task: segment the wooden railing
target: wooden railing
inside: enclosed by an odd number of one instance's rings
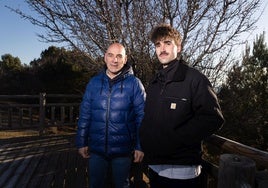
[[[36,128],[42,130],[47,127],[60,126],[69,126],[74,128],[76,125],[79,112],[79,107],[82,95],[76,95],[48,94],[42,93],[38,95],[0,95],[0,130],[31,128]],[[204,141],[205,150],[214,158],[211,160],[204,158],[202,166],[203,166],[202,180],[204,188],[206,187],[210,188],[219,187],[218,183],[219,175],[221,170],[219,163],[220,156],[224,154],[229,154],[234,155],[235,160],[239,159],[239,156],[243,156],[253,160],[256,164],[256,172],[251,172],[254,176],[255,182],[254,188],[259,188],[268,187],[268,152],[259,150],[223,137],[216,135],[212,135],[210,138]],[[146,175],[146,168],[143,168],[143,171]],[[241,173],[241,171],[237,171],[236,173]],[[231,185],[226,187],[231,188]],[[211,147],[213,151],[211,152]]]
[[[207,143],[212,144],[222,151],[224,153],[229,153],[241,155],[246,156],[252,159],[256,162],[257,167],[261,169],[268,169],[268,152],[263,151],[234,141],[217,135],[213,135],[208,139],[206,141]]]
[[[215,161],[211,161],[204,159],[203,164],[203,180],[203,184],[207,185],[202,187],[226,187],[231,188],[236,187],[229,182],[223,181],[225,183],[218,183],[219,179],[224,178],[228,179],[228,176],[234,176],[229,178],[243,178],[243,171],[249,170],[247,163],[240,161],[240,159],[245,157],[254,162],[256,168],[250,169],[251,173],[247,172],[254,180],[253,185],[244,186],[242,185],[239,187],[259,188],[263,188],[268,187],[268,152],[257,149],[226,138],[222,137],[218,135],[212,135],[211,137],[204,141],[204,145],[208,148],[212,148]],[[219,174],[225,173],[224,169],[220,165],[220,157],[227,154],[234,158],[234,165],[227,166],[235,171],[235,175],[228,174],[220,175]]]
[[[82,95],[75,95],[53,94],[40,93],[39,95],[0,95],[0,130],[26,129],[33,128],[37,128],[41,130],[47,127],[60,126],[74,126],[76,125],[79,112],[79,107],[81,100]]]

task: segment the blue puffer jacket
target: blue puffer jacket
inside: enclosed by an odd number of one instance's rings
[[[91,79],[86,88],[80,108],[80,113],[76,141],[77,148],[89,146],[91,152],[103,155],[108,157],[129,155],[134,150],[141,150],[138,134],[139,133],[139,129],[144,113],[145,91],[143,86],[139,79],[134,76],[132,69],[128,64],[123,69],[120,75],[111,80],[106,74],[104,70],[99,74]]]

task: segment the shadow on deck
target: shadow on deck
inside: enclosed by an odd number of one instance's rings
[[[79,188],[84,188],[88,187],[88,161],[79,156],[74,144],[74,134],[70,134],[69,135],[37,136],[12,138],[8,139],[0,139],[0,187],[6,188],[21,187],[46,188],[50,187],[59,188],[63,187],[70,188],[76,187]],[[137,183],[134,187],[149,187],[145,181],[141,181],[139,185]]]

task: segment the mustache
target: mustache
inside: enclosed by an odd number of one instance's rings
[[[168,55],[168,53],[164,51],[159,54],[161,55]]]

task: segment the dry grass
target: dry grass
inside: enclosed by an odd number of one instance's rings
[[[0,139],[5,139],[19,137],[35,136],[39,136],[40,134],[40,130],[36,129],[34,130],[8,130],[0,131]],[[42,131],[42,134],[48,135],[55,134],[59,135],[66,134],[73,134],[75,133],[75,129],[74,128],[62,127],[61,128],[55,127],[49,127]]]
[[[11,138],[20,137],[33,136],[37,136],[39,135],[39,131],[33,130],[11,130],[13,131],[8,130],[6,131],[0,131],[0,139],[4,139]]]

